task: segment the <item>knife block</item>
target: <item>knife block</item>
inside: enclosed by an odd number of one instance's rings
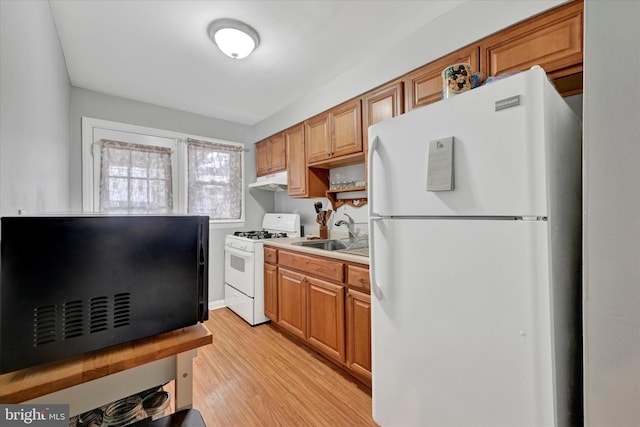
[[[328,238],[328,229],[326,225],[320,225],[319,228],[319,238],[323,240],[329,239]]]

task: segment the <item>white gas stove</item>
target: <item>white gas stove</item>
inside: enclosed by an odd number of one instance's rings
[[[269,321],[264,313],[264,275],[263,264],[264,260],[263,241],[268,239],[300,236],[300,219],[299,214],[265,214],[262,225],[263,229],[259,231],[239,231],[225,237],[225,302],[227,307],[246,320],[249,324],[255,325]]]

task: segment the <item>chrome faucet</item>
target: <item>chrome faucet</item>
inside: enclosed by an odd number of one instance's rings
[[[353,241],[356,236],[357,238],[357,234],[354,227],[355,222],[352,217],[345,213],[344,215],[348,218],[348,221],[342,220],[337,221],[334,226],[337,226],[346,225],[348,229],[349,235],[349,239]]]

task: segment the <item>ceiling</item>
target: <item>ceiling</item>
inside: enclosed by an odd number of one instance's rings
[[[83,0],[51,0],[50,3],[72,85],[102,93],[248,125],[256,124],[362,62],[375,53],[395,45],[419,28],[463,2],[458,0],[364,1],[239,1]],[[206,29],[210,22],[220,18],[235,18],[257,29],[262,43],[247,59],[235,60],[224,56],[209,39]]]

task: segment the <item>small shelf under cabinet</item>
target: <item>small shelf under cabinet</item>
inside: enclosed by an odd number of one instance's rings
[[[356,187],[341,189],[326,190],[326,196],[329,200],[335,212],[340,206],[347,204],[353,207],[361,207],[367,203],[367,193],[366,195],[367,187],[365,186],[359,186],[361,187]],[[349,193],[363,193],[356,195]]]

